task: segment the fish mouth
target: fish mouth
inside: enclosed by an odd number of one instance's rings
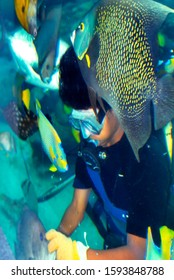
[[[29,27],[29,33],[35,38],[37,35],[37,27],[35,26],[36,27],[30,26]]]

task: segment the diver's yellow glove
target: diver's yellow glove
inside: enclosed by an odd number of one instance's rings
[[[82,244],[81,242],[77,241],[72,241],[72,239],[57,231],[53,229],[52,229],[46,233],[46,238],[49,242],[48,245],[48,249],[49,253],[52,253],[53,251],[57,251],[56,254],[56,259],[59,260],[86,260],[87,258],[87,251],[88,247]]]

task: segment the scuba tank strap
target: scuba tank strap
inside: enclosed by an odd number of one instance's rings
[[[108,198],[103,186],[102,180],[101,179],[100,174],[98,171],[94,170],[87,166],[87,170],[89,175],[91,179],[94,183],[96,189],[100,195],[102,200],[103,200],[105,208],[106,211],[117,218],[119,221],[126,222],[127,212],[127,211],[117,208],[112,204]]]

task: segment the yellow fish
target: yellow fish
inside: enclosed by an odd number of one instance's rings
[[[160,248],[155,245],[153,241],[151,229],[149,226],[148,231],[147,248],[146,259],[149,260],[169,260],[173,259],[174,261],[174,256],[172,252],[174,248],[174,231],[170,229],[166,226],[164,226],[160,228],[161,243],[161,247]]]
[[[16,15],[17,15],[19,21],[23,27],[27,32],[31,34],[35,37],[37,36],[37,0],[14,0],[15,6]]]
[[[41,110],[41,108],[40,104],[38,100],[36,100],[36,110],[38,118],[38,125],[42,141],[43,148],[45,152],[54,166],[49,170],[53,171],[53,172],[57,170],[61,172],[64,172],[68,170],[68,164],[66,159],[66,155],[63,149],[61,141],[56,131],[48,120],[45,116]]]

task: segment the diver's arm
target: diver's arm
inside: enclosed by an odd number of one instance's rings
[[[127,245],[113,249],[103,250],[94,250],[89,248],[87,251],[87,259],[90,260],[137,260],[141,260],[145,259],[146,245],[146,239],[130,234],[128,234],[127,237]]]
[[[78,225],[83,219],[85,211],[87,205],[88,199],[91,189],[75,189],[73,198],[71,203],[67,209],[63,217],[57,230],[63,233],[68,236],[73,232]]]
[[[118,248],[105,250],[95,250],[91,249],[87,246],[85,246],[82,242],[73,240],[69,237],[67,237],[63,234],[53,229],[46,233],[46,238],[48,241],[48,249],[49,253],[56,251],[56,259],[59,260],[141,260],[145,259],[146,253],[146,239],[130,234],[128,234],[128,245],[124,246]]]

